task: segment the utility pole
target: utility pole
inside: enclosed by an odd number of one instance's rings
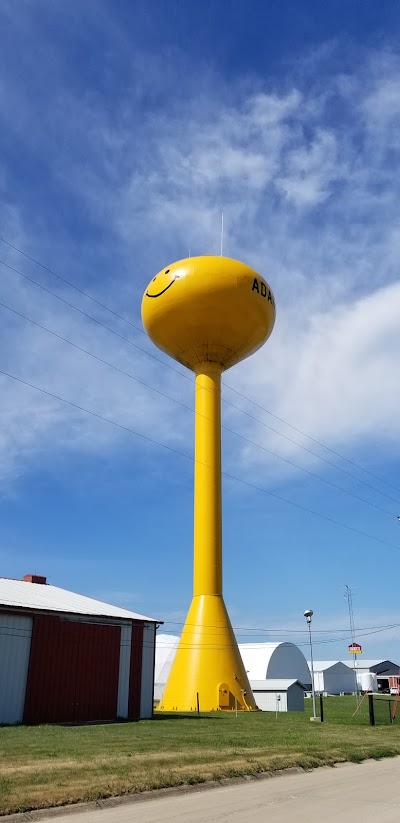
[[[349,620],[350,625],[351,643],[353,647],[355,644],[355,634],[354,617],[352,599],[352,592],[351,587],[345,584],[345,595],[344,595],[347,600],[348,604]],[[355,687],[356,701],[358,707],[359,699],[359,693],[357,675],[357,661],[356,654],[353,654],[353,664]]]
[[[309,632],[310,654],[312,685],[313,716],[310,720],[317,721],[316,708],[315,687],[314,672],[313,655],[312,644],[311,621],[312,623],[313,610],[309,609],[304,612],[304,616],[307,622]]]

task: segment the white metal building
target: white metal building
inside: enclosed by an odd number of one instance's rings
[[[363,691],[378,691],[391,686],[397,685],[400,673],[400,666],[392,661],[386,660],[372,660],[364,659],[359,655],[356,661],[357,680],[359,689]],[[354,672],[352,658],[349,655],[349,659],[343,662]],[[353,683],[354,681],[354,673],[353,674]]]
[[[288,642],[279,643],[259,643],[239,644],[239,649],[250,681],[255,680],[285,679],[296,680],[300,683],[306,685],[311,685],[311,677],[306,658],[297,646]]]
[[[314,674],[314,687],[316,692],[325,692],[330,694],[351,693],[355,691],[355,681],[353,671],[343,663],[339,661],[317,661],[313,662]],[[311,665],[309,661],[310,669]]]
[[[140,718],[151,717],[153,709],[154,660],[156,621],[152,618],[47,584],[44,576],[26,575],[22,581],[0,578],[0,723],[80,722],[121,718]]]
[[[154,688],[154,701],[158,702],[161,698],[172,664],[180,638],[178,636],[163,634],[157,634],[156,641],[155,662],[154,675],[155,679]]]
[[[292,679],[250,680],[250,683],[258,709],[265,711],[278,712],[299,711],[304,711],[304,687],[296,680]]]

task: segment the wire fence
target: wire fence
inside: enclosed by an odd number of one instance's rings
[[[394,698],[385,698],[380,696],[368,695],[369,715],[370,725],[392,725],[396,720],[398,699]]]
[[[398,709],[399,697],[395,696],[386,697],[380,695],[367,693],[359,697],[353,696],[354,702],[349,703],[349,696],[342,697],[338,696],[326,696],[322,694],[317,695],[316,706],[317,714],[321,722],[357,725],[369,725],[374,726],[391,725],[397,722]]]

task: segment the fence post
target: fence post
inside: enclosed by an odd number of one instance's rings
[[[375,725],[374,708],[374,698],[372,694],[368,694],[369,708],[369,717],[370,725],[373,726]]]
[[[323,699],[323,695],[321,692],[319,696],[320,708],[320,721],[323,722],[324,722],[324,714]]]
[[[199,694],[197,691],[196,695],[197,701],[197,715],[200,716],[200,711],[199,698]]]

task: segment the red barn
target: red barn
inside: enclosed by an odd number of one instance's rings
[[[108,721],[120,718],[138,719],[152,717],[156,625],[161,621],[47,584],[44,576],[26,575],[22,581],[0,578],[0,723],[42,723]]]

